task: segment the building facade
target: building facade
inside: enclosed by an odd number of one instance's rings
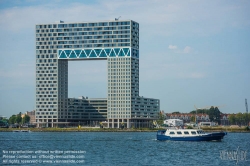
[[[194,120],[194,123],[196,119],[197,123],[202,122],[210,122],[209,115],[207,114],[198,114],[182,113],[166,113],[166,119],[179,119],[183,120],[184,123],[189,123],[193,121],[191,120]],[[193,116],[193,119],[192,118]]]
[[[29,112],[28,110],[25,114],[28,115],[30,118],[30,122],[28,123],[33,124],[37,123],[36,122],[35,115],[35,111],[34,110]]]
[[[114,21],[90,22],[68,23],[60,22],[49,24],[40,24],[36,25],[36,123],[40,126],[52,127],[60,125],[64,125],[70,123],[90,123],[94,121],[106,121],[108,127],[117,128],[122,123],[129,127],[138,123],[142,124],[147,123],[151,120],[157,119],[160,108],[160,102],[158,99],[139,97],[139,24],[132,20]],[[106,99],[89,99],[85,98],[77,99],[68,99],[68,61],[75,61],[78,60],[107,60],[107,79],[108,83]],[[98,102],[92,105],[94,100]],[[100,113],[99,107],[101,107],[102,112]]]

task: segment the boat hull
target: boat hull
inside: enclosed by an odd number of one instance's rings
[[[13,132],[30,132],[30,130],[13,130]]]
[[[221,141],[226,134],[225,132],[218,132],[214,133],[209,133],[201,135],[189,136],[184,137],[182,136],[179,137],[175,136],[168,136],[164,134],[161,134],[157,133],[157,140],[161,141],[165,141],[169,140],[174,141]]]

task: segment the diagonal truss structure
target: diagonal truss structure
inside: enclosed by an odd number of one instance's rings
[[[139,50],[133,49],[132,50],[132,55],[131,52],[131,48],[103,48],[101,49],[95,48],[91,49],[59,49],[58,52],[58,59],[72,59],[91,58],[99,58],[118,57],[134,57],[139,58]]]

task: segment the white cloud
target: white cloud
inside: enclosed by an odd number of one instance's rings
[[[175,45],[169,45],[169,47],[167,48],[172,49],[177,49],[177,46]]]
[[[167,47],[171,50],[176,50],[173,52],[183,54],[183,53],[186,54],[190,53],[194,50],[189,46],[186,46],[183,50],[181,49],[177,49],[179,48],[175,45],[170,45]]]
[[[190,53],[192,50],[192,48],[188,46],[186,46],[183,51],[183,53]]]
[[[161,0],[144,0],[142,4],[141,1],[128,0],[126,1],[119,1],[108,0],[104,1],[98,1],[98,3],[91,4],[83,3],[76,3],[66,4],[62,1],[53,1],[49,3],[37,6],[16,7],[0,10],[0,21],[1,29],[8,29],[14,31],[21,31],[22,29],[33,28],[35,24],[53,22],[58,20],[71,21],[90,21],[109,20],[121,16],[121,19],[132,19],[139,22],[142,26],[141,30],[146,31],[150,30],[151,33],[163,35],[205,35],[220,31],[229,26],[233,26],[237,25],[239,27],[246,24],[250,25],[248,17],[248,4],[244,5],[239,3],[224,5],[219,5],[215,2],[185,2],[181,2]],[[206,5],[206,9],[204,10],[204,5]],[[200,26],[192,26],[197,24]],[[180,30],[185,25],[184,29]],[[211,14],[211,8],[213,12]]]

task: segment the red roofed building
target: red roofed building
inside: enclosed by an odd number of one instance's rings
[[[231,115],[235,115],[233,114],[221,114],[220,119],[221,117],[220,121],[221,119],[221,125],[230,125],[229,116]]]
[[[191,117],[194,116],[194,117],[196,116],[197,120],[197,123],[202,122],[209,122],[210,120],[208,115],[206,114],[198,114],[196,115],[196,114],[184,113],[166,113],[166,119],[179,119],[183,120],[184,123],[190,123],[191,121]]]
[[[193,116],[197,118],[197,123],[202,122],[210,122],[209,115],[207,114],[199,114],[195,115],[197,114],[183,113],[166,113],[166,119],[179,119],[183,120],[184,123],[190,123],[191,121],[191,117]],[[220,124],[223,125],[230,125],[230,123],[229,119],[230,115],[236,115],[234,114],[221,114],[220,117]]]

